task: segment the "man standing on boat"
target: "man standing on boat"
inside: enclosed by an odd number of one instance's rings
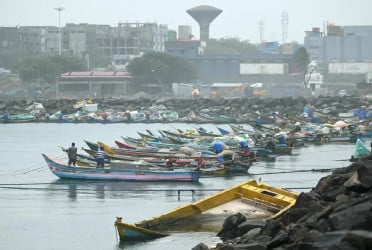
[[[104,160],[106,155],[104,151],[103,147],[100,147],[96,153],[97,168],[104,168]]]
[[[71,165],[76,166],[77,152],[77,147],[76,149],[75,144],[76,143],[72,142],[71,147],[68,148],[68,152],[67,150],[69,160],[68,161],[68,165]]]

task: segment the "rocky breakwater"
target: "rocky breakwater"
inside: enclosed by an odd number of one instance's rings
[[[277,249],[300,250],[341,249],[355,250],[372,249],[372,157],[369,159],[358,162],[344,168],[335,170],[331,175],[322,178],[310,192],[299,194],[295,206],[278,218],[265,221],[247,221],[245,217],[239,213],[229,217],[224,223],[223,228],[218,234],[224,242],[217,245],[216,249],[224,250],[241,249]],[[208,247],[201,243],[193,249],[208,249]]]
[[[234,118],[239,122],[246,122],[256,118],[258,114],[263,116],[275,112],[284,117],[294,117],[303,113],[305,106],[310,106],[313,110],[318,112],[323,115],[336,117],[340,113],[345,112],[362,107],[372,110],[372,101],[366,98],[360,97],[343,97],[321,98],[306,98],[300,97],[296,98],[289,97],[285,98],[275,98],[271,99],[249,98],[225,99],[211,99],[207,98],[193,99],[164,98],[156,99],[143,98],[131,99],[94,99],[92,103],[97,103],[99,111],[121,111],[148,110],[152,107],[157,107],[161,106],[166,109],[176,111],[179,116],[181,121],[199,121],[195,117],[195,113],[200,113],[206,110],[211,114],[225,115]],[[60,111],[65,114],[70,114],[76,112],[72,105],[81,100],[61,99],[51,99],[47,100],[36,100],[4,101],[0,100],[0,113],[14,114],[25,113],[28,106],[35,102],[42,103],[45,108],[45,112],[51,114]]]

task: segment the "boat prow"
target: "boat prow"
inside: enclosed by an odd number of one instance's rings
[[[123,235],[124,233],[126,239],[131,240],[148,240],[163,237],[170,235],[168,234],[162,233],[151,230],[145,228],[139,227],[135,225],[122,222],[122,217],[117,217],[116,222],[115,220],[115,225],[119,231],[123,232]]]
[[[239,212],[251,219],[263,219],[274,218],[279,216],[295,204],[297,196],[297,194],[285,189],[272,187],[261,183],[259,184],[254,180],[250,180],[217,193],[190,204],[183,205],[152,219],[146,220],[133,224],[124,223],[120,217],[114,222],[121,241],[134,239],[139,240],[144,240],[167,236],[169,232],[191,231],[210,231],[217,232],[220,230],[224,220],[229,216]]]

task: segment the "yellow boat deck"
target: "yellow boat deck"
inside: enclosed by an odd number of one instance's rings
[[[152,219],[142,221],[134,225],[137,227],[159,232],[184,231],[217,231],[221,229],[224,220],[229,216],[239,212],[245,215],[248,219],[271,218],[279,216],[295,204],[297,196],[297,194],[284,189],[272,187],[265,184],[259,184],[254,180],[250,180],[217,193],[190,204],[183,205]],[[126,237],[120,232],[119,228],[122,227],[121,222],[115,222],[120,236],[122,240]]]

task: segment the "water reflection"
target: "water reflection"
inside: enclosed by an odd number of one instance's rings
[[[157,249],[167,250],[182,249],[191,249],[201,242],[209,246],[214,246],[221,242],[221,238],[217,237],[215,232],[189,232],[187,233],[173,233],[169,236],[162,238],[152,240],[142,241],[120,241],[117,246],[117,250],[125,249],[129,249],[133,250],[138,249],[144,250]]]
[[[73,183],[72,183],[68,185],[68,191],[69,189],[68,196],[70,199],[70,201],[76,201],[77,197],[76,190],[77,185]]]
[[[199,182],[195,183],[163,182],[125,182],[103,181],[77,180],[58,179],[50,183],[46,189],[46,196],[49,198],[58,195],[66,195],[71,202],[76,202],[80,196],[84,195],[93,196],[98,199],[104,199],[108,198],[112,199],[137,198],[145,199],[151,196],[161,195],[173,201],[175,196],[180,200],[194,201],[195,197],[206,195],[203,191],[204,185]]]

